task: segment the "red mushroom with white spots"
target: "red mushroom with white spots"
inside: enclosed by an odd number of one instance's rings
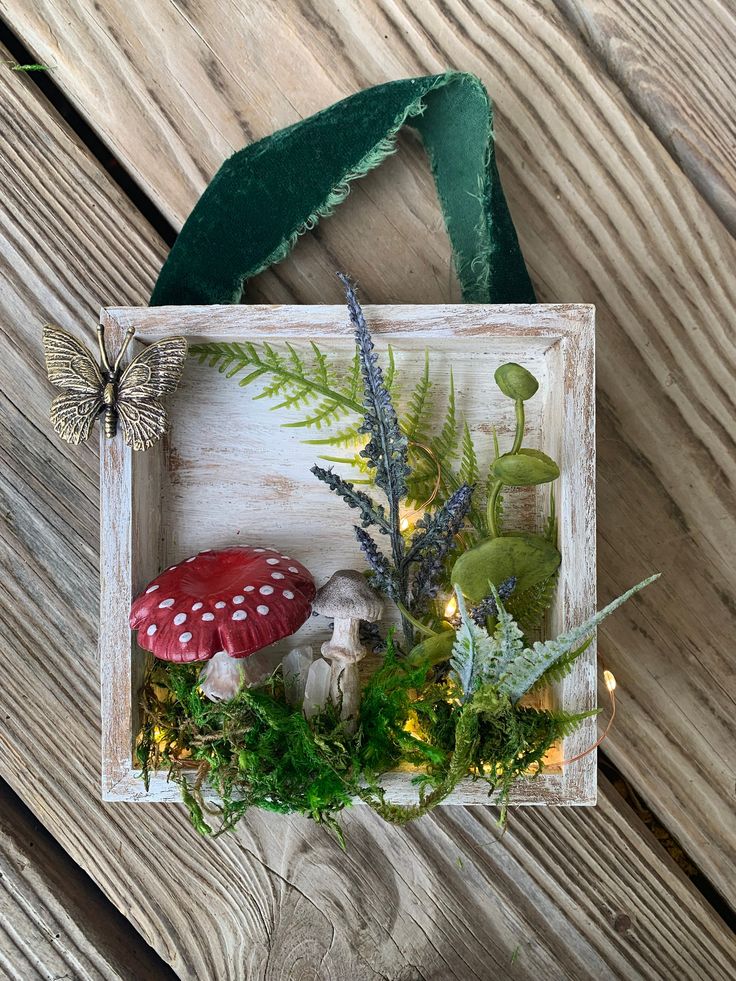
[[[133,602],[130,615],[131,628],[138,631],[138,644],[160,659],[178,663],[207,661],[199,676],[202,688],[208,698],[216,701],[234,698],[243,680],[243,659],[294,633],[310,616],[315,587],[311,574],[301,563],[271,548],[239,546],[218,550],[204,551],[166,570],[150,583]]]

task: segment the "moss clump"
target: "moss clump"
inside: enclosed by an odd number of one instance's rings
[[[390,822],[403,823],[429,811],[446,797],[464,776],[487,781],[490,791],[500,789],[502,806],[515,779],[540,766],[549,748],[582,718],[513,705],[489,686],[476,692],[471,700],[460,706],[450,679],[434,680],[431,664],[415,665],[398,659],[390,642],[384,663],[363,690],[360,723],[355,734],[350,736],[332,705],[310,721],[285,703],[283,683],[278,671],[260,688],[242,690],[230,703],[209,702],[198,689],[198,666],[152,663],[145,681],[141,699],[143,719],[136,753],[146,782],[152,770],[164,768],[179,785],[193,823],[202,834],[219,834],[233,827],[250,806],[283,813],[299,813],[331,827],[341,837],[336,815],[356,799],[364,800]],[[381,775],[403,763],[418,768],[419,804],[406,807],[387,802],[381,784]],[[217,807],[206,801],[201,790],[206,779],[221,800]]]

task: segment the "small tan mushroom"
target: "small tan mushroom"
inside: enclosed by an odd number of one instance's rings
[[[322,645],[321,653],[331,664],[331,678],[330,693],[331,701],[337,706],[341,705],[341,719],[353,720],[350,728],[354,728],[359,708],[359,678],[358,663],[368,653],[359,640],[359,625],[361,620],[375,622],[380,619],[383,609],[382,599],[369,585],[363,575],[353,570],[338,570],[318,591],[312,605],[314,611],[334,619],[333,637]]]

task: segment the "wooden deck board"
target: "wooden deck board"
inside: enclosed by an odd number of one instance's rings
[[[733,936],[606,784],[595,811],[522,813],[498,844],[488,809],[441,812],[404,831],[383,826],[368,810],[356,810],[347,820],[351,851],[344,855],[323,831],[301,820],[253,814],[235,836],[212,843],[197,838],[178,806],[112,807],[99,803],[99,725],[95,661],[97,529],[96,452],[59,445],[46,422],[49,388],[43,380],[39,328],[47,318],[78,332],[93,324],[102,303],[143,303],[164,250],[161,243],[20,75],[0,74],[0,323],[8,356],[0,366],[3,512],[9,516],[0,544],[0,630],[6,666],[0,704],[6,724],[0,769],[38,816],[182,977],[321,976],[463,978],[513,977],[728,978],[736,970]],[[544,299],[594,299],[604,317],[599,339],[617,368],[602,364],[602,556],[606,595],[663,557],[672,574],[640,614],[621,617],[603,637],[603,652],[623,682],[621,723],[613,743],[616,758],[717,885],[727,892],[733,847],[729,761],[732,678],[720,652],[727,650],[729,569],[727,547],[733,516],[723,484],[713,486],[715,452],[724,439],[723,392],[691,386],[724,371],[709,350],[732,356],[721,324],[728,322],[733,249],[717,223],[645,128],[620,113],[608,83],[583,72],[582,80],[613,115],[597,124],[608,140],[625,127],[650,178],[641,186],[616,169],[623,190],[610,191],[587,148],[574,161],[589,168],[591,202],[576,227],[544,188],[568,161],[524,155],[535,175],[507,168],[514,207]],[[336,259],[320,236],[258,285],[264,299],[319,299],[338,263],[371,280],[371,299],[412,299],[395,276],[384,292],[379,267],[391,267],[387,239],[373,269],[364,264],[360,205],[355,194],[330,223],[343,223],[344,246]],[[674,243],[650,234],[629,254],[617,232],[647,197],[653,193]],[[552,14],[535,7],[541,71],[579,54]],[[72,47],[84,10],[75,8],[72,25],[52,23],[72,67],[94,59],[92,77],[103,78],[106,52]],[[408,200],[416,222],[434,221],[426,174],[410,153],[387,166],[407,166],[415,185]],[[11,18],[38,57],[44,57],[38,4]],[[427,28],[428,64],[408,63],[393,75],[432,69],[432,46],[463,42],[433,21]],[[524,131],[505,121],[508,155],[520,159]],[[437,285],[430,255],[414,271],[430,292]],[[115,127],[117,108],[87,116],[102,131]],[[146,31],[129,24],[119,35],[141,48]],[[324,54],[305,23],[290,28]],[[185,51],[195,32],[161,42]],[[105,88],[118,100],[131,70]],[[71,91],[84,73],[54,74]],[[303,91],[322,99],[307,71]],[[466,54],[464,67],[479,68],[479,56]],[[566,205],[581,192],[564,184]],[[688,362],[696,329],[701,350]]]
[[[76,981],[163,981],[174,976],[143,942],[126,920],[109,905],[92,883],[3,785],[0,789],[0,974],[3,978],[29,981],[33,978],[72,978]]]
[[[179,224],[225,153],[368,83],[451,66],[478,72],[499,104],[499,146],[512,209],[542,300],[593,301],[598,307],[600,593],[605,598],[655,568],[665,573],[662,583],[642,599],[647,623],[624,611],[602,631],[601,655],[621,679],[621,719],[608,744],[612,758],[722,892],[735,906],[736,812],[733,806],[734,677],[727,653],[736,623],[733,606],[735,520],[731,382],[736,358],[729,324],[734,322],[736,250],[727,230],[665,148],[553,4],[407,4],[386,0],[371,5],[320,3],[282,8],[180,0],[156,6],[80,0],[71,19],[55,0],[2,0],[1,7],[39,57],[55,66],[54,77],[168,216]],[[400,154],[361,183],[333,218],[300,242],[294,256],[254,283],[252,299],[314,302],[336,300],[335,267],[359,276],[365,300],[456,299],[434,193],[421,154],[409,139]],[[708,100],[708,133],[713,134],[729,100],[729,75],[705,73],[724,98]],[[685,93],[685,70],[669,60],[670,88]],[[706,63],[709,49],[688,41],[690,57]],[[715,142],[708,158],[719,159]]]
[[[731,95],[736,89],[736,71],[731,53],[736,45],[736,8],[719,0],[696,4],[683,0],[556,0],[556,5],[572,25],[579,30],[605,68],[732,233],[736,233],[736,158],[733,151],[736,138],[736,116]]]

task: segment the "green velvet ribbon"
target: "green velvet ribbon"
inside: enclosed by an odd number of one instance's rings
[[[153,306],[239,303],[246,281],[286,256],[302,233],[310,229],[346,197],[351,181],[366,174],[393,151],[397,133],[405,123],[418,131],[430,160],[464,302],[534,302],[535,297],[502,189],[496,165],[491,102],[481,82],[471,74],[452,72],[391,82],[354,94],[313,116],[239,150],[224,163],[192,211],[162,269],[150,301]]]

